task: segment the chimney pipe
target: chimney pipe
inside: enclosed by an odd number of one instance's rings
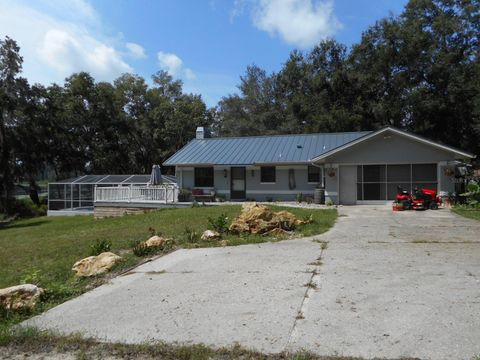
[[[208,128],[204,127],[197,127],[196,132],[196,139],[203,139],[210,138],[211,136],[210,130]]]

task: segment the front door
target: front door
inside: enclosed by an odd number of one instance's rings
[[[245,167],[231,167],[231,187],[230,196],[232,200],[244,200],[246,197],[246,172]]]
[[[340,166],[339,177],[340,175],[340,181],[339,196],[340,204],[347,205],[351,205],[356,203],[357,197],[357,166]]]

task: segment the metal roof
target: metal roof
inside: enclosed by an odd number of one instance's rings
[[[345,132],[343,133],[328,133],[283,135],[265,136],[218,138],[194,139],[162,164],[167,166],[180,165],[233,165],[293,163],[305,163],[316,157],[368,134],[371,132]]]
[[[140,185],[149,183],[150,179],[150,175],[85,175],[74,178],[71,178],[51,183],[62,184],[74,184],[115,185],[120,184],[124,185],[135,184]],[[176,183],[177,181],[175,176],[166,175],[162,175],[163,182],[168,183]]]

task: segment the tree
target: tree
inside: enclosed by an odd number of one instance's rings
[[[346,47],[333,40],[325,40],[306,53],[294,50],[278,73],[267,76],[263,70],[254,66],[248,67],[246,75],[240,78],[240,93],[224,97],[218,106],[216,126],[225,135],[254,135],[258,133],[282,133],[374,130],[387,125],[393,125],[475,153],[480,154],[480,67],[479,60],[480,0],[410,0],[402,14],[381,19],[363,33],[361,40],[348,51]]]
[[[18,95],[17,90],[20,81],[17,76],[21,72],[23,60],[19,53],[19,48],[16,42],[7,36],[4,40],[0,40],[0,211],[6,213],[10,212],[13,195],[13,191],[14,154],[12,146],[12,131],[15,121],[15,112],[17,108],[18,100]]]

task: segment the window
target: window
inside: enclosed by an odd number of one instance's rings
[[[194,186],[197,187],[213,187],[214,185],[214,172],[213,167],[201,167],[199,168],[195,168],[194,171]]]
[[[274,166],[270,166],[268,167],[261,167],[261,183],[275,183],[276,181],[276,169]]]
[[[308,182],[311,183],[320,183],[320,168],[313,166],[308,166]]]

